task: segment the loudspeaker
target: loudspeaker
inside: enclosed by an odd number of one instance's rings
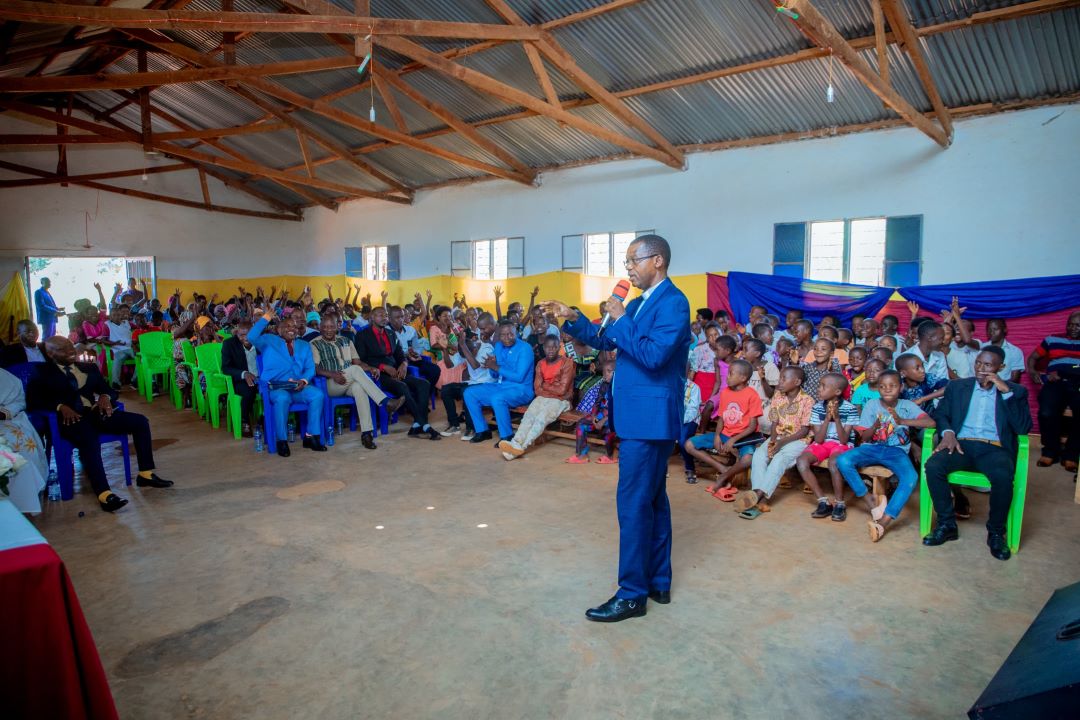
[[[1080,716],[1080,581],[1055,592],[968,713],[970,719],[1002,720],[1007,719],[1074,720]]]

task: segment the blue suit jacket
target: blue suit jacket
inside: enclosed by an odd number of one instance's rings
[[[616,369],[613,382],[614,425],[619,438],[643,440],[674,440],[679,437],[682,422],[688,346],[690,341],[690,310],[687,297],[667,278],[652,294],[635,319],[634,315],[642,302],[641,296],[633,300],[626,306],[626,315],[609,326],[601,338],[597,327],[581,314],[576,322],[563,324],[565,331],[597,350],[617,350]]]
[[[42,324],[47,324],[56,320],[58,309],[50,293],[41,286],[34,293],[35,309],[38,322]]]
[[[294,353],[290,356],[285,340],[276,335],[263,334],[268,323],[264,318],[256,322],[249,332],[248,340],[254,344],[258,351],[262,360],[262,378],[268,382],[305,379],[311,384],[315,375],[315,367],[310,344],[298,338],[294,341]]]
[[[495,376],[498,382],[505,384],[519,385],[532,390],[535,369],[533,348],[526,342],[519,339],[509,349],[500,342],[494,342],[494,353],[499,370]]]

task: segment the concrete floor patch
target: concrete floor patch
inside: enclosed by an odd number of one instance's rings
[[[309,495],[316,495],[340,491],[346,486],[343,482],[335,480],[309,481],[308,482],[280,490],[275,494],[278,498],[286,500],[294,500]]]

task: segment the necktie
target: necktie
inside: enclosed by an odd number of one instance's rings
[[[73,390],[78,391],[79,389],[78,381],[76,377],[72,371],[71,366],[65,366],[64,370],[68,380],[69,384]]]
[[[294,355],[294,350],[293,341],[286,341],[288,351],[290,355],[290,356]]]

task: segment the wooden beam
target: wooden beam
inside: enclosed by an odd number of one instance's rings
[[[874,35],[879,74],[885,84],[891,87],[888,56],[888,42],[884,16],[880,0],[871,0],[871,4],[874,27]]]
[[[551,80],[551,78],[535,45],[531,43],[523,43],[522,47],[531,66],[534,74],[547,102],[556,107],[562,108],[560,100]]]
[[[79,181],[72,184],[108,192],[185,207],[266,219],[299,221],[303,218],[297,214],[279,214],[232,207],[213,205],[207,206],[203,203],[127,188],[122,188],[93,181]],[[0,160],[0,168],[37,176],[56,181],[63,179],[53,173]]]
[[[810,0],[788,0],[788,8],[798,14],[798,19],[793,21],[815,44],[834,52],[838,60],[842,63],[875,94],[899,115],[943,147],[947,148],[951,142],[950,137],[939,127],[922,114],[892,88],[884,84],[882,80],[856,50],[852,47],[831,22],[820,13]]]
[[[380,75],[373,75],[372,78],[378,91],[384,102],[397,130],[407,134],[411,132],[399,107],[393,96],[393,92],[388,86],[386,80]]]
[[[202,194],[206,208],[208,209],[212,206],[206,175],[203,169],[199,168],[198,173]]]
[[[894,32],[899,35],[934,110],[935,116],[951,143],[953,136],[953,129],[950,115],[942,99],[936,83],[931,74],[926,56],[903,7],[897,0],[880,0],[884,12]]]
[[[157,10],[99,7],[6,0],[0,6],[0,20],[14,20],[39,24],[74,25],[128,29],[174,30],[211,30],[215,32],[289,33],[316,34],[337,33],[381,36],[385,35],[467,39],[512,40],[538,40],[539,31],[533,28],[473,23],[367,17],[238,12],[210,12],[179,10]],[[301,7],[306,3],[302,0],[293,3]]]
[[[380,40],[380,45],[418,61],[450,77],[470,85],[482,91],[529,109],[628,150],[636,154],[655,159],[677,169],[682,169],[682,162],[665,152],[626,137],[538,99],[526,93],[474,70],[451,62],[413,42],[400,37],[385,37]]]
[[[65,126],[58,126],[56,135],[40,134],[0,134],[0,146],[26,147],[55,145],[59,146],[74,145],[122,144],[126,141],[89,134],[72,134],[59,131]]]
[[[235,65],[235,46],[237,38],[237,33],[233,32],[224,32],[222,35],[222,58],[225,65],[228,66]],[[232,12],[234,8],[233,0],[221,0],[221,8],[222,12]]]
[[[151,151],[152,123],[150,93],[149,87],[141,86],[138,91],[141,130],[144,152]],[[141,48],[137,50],[137,62],[138,74],[147,74],[147,55],[145,49]]]
[[[921,28],[916,32],[920,37],[925,35],[951,31],[983,24],[996,22],[1072,8],[1080,6],[1080,0],[1035,0],[987,11],[977,12],[965,18],[933,25],[933,33],[927,33],[928,27]]]
[[[21,180],[0,180],[0,189],[7,188],[30,187],[55,184],[129,177],[164,173],[188,170],[192,169],[191,165],[184,163],[174,163],[176,164],[143,168],[78,175],[71,175],[61,178],[45,178]]]
[[[261,77],[296,74],[354,67],[357,61],[351,55],[331,58],[250,65],[191,68],[170,71],[129,73],[123,74],[62,76],[29,78],[25,77],[0,78],[0,92],[17,93],[73,92],[154,87],[174,84],[233,80],[248,77]]]
[[[158,139],[165,141],[196,139],[212,139],[235,136],[273,132],[289,129],[289,125],[282,122],[259,122],[228,128],[210,128],[202,130],[193,130],[170,132],[160,132],[155,135]]]
[[[21,25],[19,22],[5,22],[0,28],[0,65],[7,65],[8,54],[11,44]]]
[[[314,177],[314,172],[312,168],[311,162],[305,142],[303,133],[298,128],[295,132],[299,147],[300,148],[306,170],[309,177]]]

